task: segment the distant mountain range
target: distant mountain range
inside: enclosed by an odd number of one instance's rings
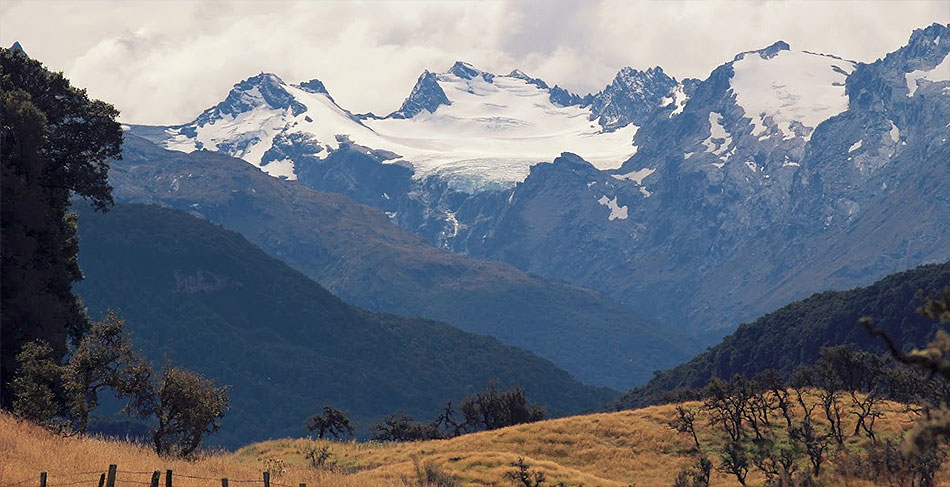
[[[424,72],[400,109],[386,116],[351,113],[338,105],[317,79],[293,85],[265,73],[237,84],[225,100],[189,123],[172,127],[132,127],[130,132],[177,151],[211,150],[241,158],[273,176],[347,196],[385,212],[389,219],[433,244],[475,257],[502,260],[526,272],[595,289],[646,315],[712,340],[741,322],[816,291],[864,285],[891,272],[950,258],[950,215],[950,198],[945,190],[950,175],[950,26],[936,24],[913,32],[907,45],[868,65],[825,54],[795,50],[783,42],[737,55],[702,80],[674,80],[657,67],[642,71],[626,68],[601,92],[581,97],[518,71],[499,76],[459,62],[443,73]]]
[[[357,145],[371,150],[380,163],[410,168],[414,180],[434,176],[450,183],[451,188],[468,193],[507,189],[524,180],[533,164],[551,159],[562,151],[576,151],[603,169],[614,169],[637,151],[631,142],[637,129],[633,121],[644,121],[649,112],[672,99],[679,85],[659,68],[641,72],[625,68],[602,93],[581,98],[516,70],[506,76],[483,72],[466,63],[457,62],[443,73],[424,72],[399,110],[384,117],[369,114],[355,115],[337,104],[321,81],[315,79],[298,84],[288,84],[273,74],[263,73],[238,83],[221,103],[203,112],[195,121],[181,126],[138,132],[172,150],[216,150],[245,160],[278,178],[299,179],[309,163],[322,160],[345,146]]]
[[[120,205],[103,215],[84,208],[80,211],[81,265],[86,277],[76,288],[96,319],[110,309],[116,309],[126,321],[136,346],[158,366],[164,358],[213,378],[219,384],[230,385],[231,407],[220,432],[210,438],[213,443],[233,447],[264,439],[304,435],[304,420],[328,404],[348,411],[362,433],[386,414],[399,411],[425,418],[433,417],[447,400],[457,401],[496,380],[505,386],[521,383],[530,398],[546,406],[554,416],[590,410],[617,394],[607,389],[584,386],[547,360],[489,337],[470,334],[441,323],[368,312],[345,303],[318,284],[265,253],[238,234],[179,211],[152,206]]]
[[[789,376],[798,366],[815,363],[823,347],[851,344],[860,349],[884,354],[888,351],[881,340],[869,334],[859,323],[860,318],[869,317],[894,340],[909,350],[922,347],[931,342],[941,325],[918,314],[917,309],[929,298],[950,287],[950,262],[920,266],[920,267],[888,276],[867,287],[818,293],[775,310],[750,323],[744,324],[718,344],[685,363],[657,375],[646,384],[629,391],[611,403],[609,409],[632,409],[651,404],[664,394],[680,389],[704,387],[712,377],[727,379],[738,373],[751,377],[770,368]]]

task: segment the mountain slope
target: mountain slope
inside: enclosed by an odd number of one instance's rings
[[[242,236],[178,211],[151,206],[119,205],[106,215],[81,211],[81,264],[86,277],[77,290],[95,317],[114,307],[126,319],[136,344],[156,363],[167,355],[172,361],[213,377],[218,383],[233,385],[231,409],[214,441],[229,445],[277,436],[302,434],[304,419],[326,403],[349,410],[364,429],[385,414],[396,411],[432,416],[444,400],[459,399],[494,379],[523,385],[530,397],[548,406],[552,413],[562,414],[591,408],[611,392],[582,385],[549,362],[520,349],[505,346],[492,338],[469,334],[437,322],[370,313],[348,305],[311,280],[247,242]]]
[[[428,153],[398,150],[367,135],[309,137],[292,103],[263,101],[241,105],[240,113],[258,114],[283,135],[261,132],[256,114],[218,150],[243,157],[243,140],[270,147],[277,161],[293,161],[294,175],[305,186],[346,195],[383,211],[394,222],[438,246],[471,256],[504,261],[526,272],[595,289],[651,317],[713,340],[733,326],[817,291],[865,285],[890,273],[950,257],[950,210],[945,187],[950,178],[950,75],[950,26],[935,24],[913,32],[908,42],[874,63],[857,63],[833,55],[799,50],[781,41],[758,50],[739,53],[701,80],[673,80],[656,67],[643,72],[625,68],[602,92],[581,98],[516,71],[502,77],[459,62],[445,73],[424,73],[401,110],[387,117],[342,115],[312,122],[335,128],[337,119],[360,125],[343,133],[393,137],[451,157],[435,164]],[[135,130],[167,145],[183,137],[182,149],[193,150],[200,141],[188,133],[202,119],[180,127]],[[230,115],[216,115],[215,129],[230,126]],[[497,162],[495,147],[519,156]],[[253,91],[242,83],[228,96]],[[543,153],[526,149],[543,140]],[[621,133],[623,140],[600,144]]]
[[[827,291],[787,305],[750,323],[744,324],[718,344],[685,363],[659,374],[646,384],[626,393],[611,403],[610,408],[640,408],[655,396],[681,388],[702,388],[712,377],[729,378],[738,373],[751,376],[770,368],[790,375],[797,366],[817,361],[822,347],[847,344],[854,344],[861,349],[881,353],[887,352],[882,342],[865,331],[857,320],[868,315],[899,343],[909,347],[920,347],[931,341],[940,325],[917,314],[916,310],[925,297],[950,287],[950,262],[925,266],[891,275],[867,287],[843,291]]]
[[[127,134],[122,160],[113,163],[110,178],[118,201],[156,203],[194,213],[240,233],[272,255],[295,267],[345,300],[369,309],[444,321],[471,332],[490,335],[548,358],[584,382],[624,389],[648,379],[652,370],[671,366],[689,357],[697,346],[667,327],[645,319],[598,293],[564,283],[547,281],[523,274],[509,265],[464,257],[426,245],[421,239],[392,224],[384,214],[340,196],[318,192],[295,183],[274,179],[242,161],[205,150],[189,154],[164,150],[142,139]]]

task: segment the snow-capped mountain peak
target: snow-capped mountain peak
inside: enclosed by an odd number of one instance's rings
[[[780,40],[762,49],[741,52],[734,57],[733,62],[739,61],[745,58],[746,56],[755,54],[764,59],[769,59],[776,56],[781,51],[787,51],[791,50],[790,45],[782,40]]]
[[[200,115],[193,123],[167,129],[163,144],[170,149],[189,151],[204,149],[221,151],[244,159],[273,176],[295,179],[299,162],[323,160],[345,143],[349,147],[361,146],[385,155],[385,162],[411,166],[414,179],[438,176],[458,190],[469,192],[510,187],[526,178],[532,165],[551,161],[563,151],[574,151],[600,169],[615,169],[637,151],[632,142],[638,126],[628,123],[604,131],[588,103],[563,105],[553,101],[557,89],[516,69],[509,75],[496,75],[458,61],[443,73],[423,72],[400,109],[386,117],[356,116],[335,103],[323,83],[315,79],[292,86],[273,74],[262,73],[236,84],[225,100]]]
[[[332,147],[337,145],[336,136],[354,132],[372,132],[351,114],[337,105],[319,80],[311,80],[294,87],[272,73],[262,73],[235,84],[225,100],[202,113],[191,123],[166,129],[164,144],[167,148],[189,152],[203,149],[220,151],[244,159],[273,176],[295,179],[293,160],[275,160],[271,151],[277,139],[286,138],[287,132],[304,132],[311,147]],[[313,143],[316,136],[324,146]]]
[[[323,83],[318,79],[315,78],[308,81],[300,83],[298,87],[310,93],[324,94],[325,95],[330,96],[328,91]]]
[[[776,133],[785,138],[802,137],[808,141],[813,130],[823,121],[846,110],[848,106],[848,98],[845,88],[845,80],[854,71],[855,63],[837,57],[804,51],[793,51],[787,43],[779,41],[764,49],[740,54],[731,64],[733,71],[730,87],[736,98],[736,104],[742,108],[753,127],[751,134],[756,137]]]
[[[223,114],[235,115],[251,110],[259,106],[265,106],[275,109],[290,109],[297,115],[306,109],[303,105],[294,102],[293,98],[286,90],[286,83],[273,73],[261,73],[239,83],[235,84],[228,96],[223,102],[210,110]]]
[[[391,114],[386,118],[404,119],[411,118],[417,115],[423,111],[434,112],[439,106],[451,104],[440,86],[436,75],[426,70],[421,74],[411,92],[399,109]]]
[[[474,66],[468,63],[460,61],[456,61],[445,74],[450,74],[466,80],[472,80],[479,76],[486,82],[491,83],[495,75],[475,68]]]
[[[538,87],[538,88],[547,90],[550,87],[544,81],[538,78],[531,77],[519,69],[515,69],[505,76],[523,80]],[[553,93],[552,96],[553,99]]]
[[[739,146],[749,146],[738,153],[753,151],[757,139],[775,137],[775,143],[796,138],[807,142],[818,123],[847,109],[844,78],[855,68],[852,62],[833,57],[793,50],[781,40],[764,49],[743,53],[714,72],[704,94],[698,102],[691,97],[701,83],[697,80],[676,81],[658,66],[643,70],[624,67],[601,92],[581,97],[516,69],[505,75],[497,75],[458,60],[443,72],[424,71],[399,109],[383,118],[372,115],[355,116],[335,102],[322,82],[315,79],[292,86],[273,74],[263,73],[236,84],[225,100],[186,125],[169,129],[166,147],[182,150],[212,149],[240,157],[274,175],[294,179],[299,161],[321,161],[341,147],[341,142],[387,153],[382,163],[397,163],[410,168],[417,181],[436,175],[455,189],[467,192],[509,188],[525,180],[532,165],[551,161],[562,152],[574,152],[600,170],[617,170],[638,151],[634,139],[640,127],[657,118],[671,119],[686,111],[710,121],[710,133],[697,135],[696,144],[706,138],[707,152],[720,159],[711,162],[720,168]],[[801,142],[784,147],[774,157],[800,160]]]
[[[667,105],[669,101],[674,99],[674,92],[678,85],[675,79],[666,75],[659,66],[642,71],[629,67],[624,67],[606,88],[591,98],[591,108],[592,114],[607,132],[632,124],[639,126],[643,125],[647,119],[657,108]]]

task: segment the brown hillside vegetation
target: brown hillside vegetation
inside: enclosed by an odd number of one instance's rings
[[[148,486],[151,471],[173,469],[174,487],[217,487],[221,485],[220,478],[236,479],[229,485],[240,486],[260,486],[261,482],[247,483],[238,480],[260,480],[265,467],[262,463],[239,458],[228,452],[204,455],[197,460],[192,461],[159,457],[147,446],[124,441],[91,437],[63,437],[27,422],[17,420],[7,413],[0,412],[0,486],[33,487],[39,485],[39,472],[48,471],[47,487],[94,487],[98,485],[99,472],[105,472],[110,464],[118,465],[116,487]],[[365,481],[333,472],[287,465],[283,474],[271,483],[277,487],[277,483],[294,487],[304,482],[310,487],[365,487]],[[397,485],[380,482],[381,486]],[[190,478],[185,476],[202,477],[207,479]]]
[[[295,486],[304,481],[309,486],[415,486],[417,466],[431,464],[466,486],[516,486],[505,474],[515,469],[510,465],[522,457],[532,471],[543,471],[546,477],[545,485],[625,487],[671,486],[680,470],[693,464],[692,439],[671,429],[668,425],[676,416],[675,404],[629,411],[576,416],[466,435],[452,439],[409,443],[362,443],[304,439],[278,440],[249,445],[235,453],[212,454],[193,462],[159,459],[146,447],[113,440],[62,438],[0,414],[0,457],[4,458],[0,481],[3,486],[28,478],[37,478],[40,470],[50,471],[50,487],[63,485],[57,479],[79,472],[105,468],[110,463],[118,463],[120,470],[144,471],[172,469],[181,474],[212,478],[257,479],[268,466],[284,471],[273,476],[275,482]],[[879,440],[896,437],[910,428],[916,418],[897,404],[887,403],[875,427]],[[823,486],[854,486],[889,485],[857,479],[845,472],[846,465],[834,452],[820,478]],[[699,411],[699,403],[684,404],[698,411],[696,425],[701,443],[712,446],[709,456],[716,466],[720,463],[715,445],[722,439],[708,423],[706,413]],[[311,467],[305,453],[327,446],[330,454],[324,467]],[[871,444],[865,436],[850,436],[846,441],[846,451],[861,452]],[[174,484],[186,487],[218,486],[220,481],[181,478]],[[736,478],[714,471],[711,480],[713,486],[737,486]],[[758,473],[749,473],[748,485],[762,485],[765,479]],[[945,468],[938,476],[939,485],[950,485],[950,475]],[[845,419],[845,430],[855,427],[851,419]]]

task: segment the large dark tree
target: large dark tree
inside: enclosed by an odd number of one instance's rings
[[[59,361],[66,353],[68,339],[81,337],[89,324],[82,306],[72,291],[72,284],[82,278],[77,259],[76,215],[68,212],[71,196],[83,196],[97,209],[106,210],[112,205],[111,188],[107,181],[108,159],[119,157],[122,138],[121,126],[115,120],[119,113],[110,105],[87,97],[85,91],[73,88],[61,73],[53,73],[18,49],[0,49],[0,153],[2,160],[0,179],[0,270],[0,403],[9,408],[11,400],[10,385],[16,366],[15,357],[21,347],[31,340],[43,340],[51,346],[53,359]]]

